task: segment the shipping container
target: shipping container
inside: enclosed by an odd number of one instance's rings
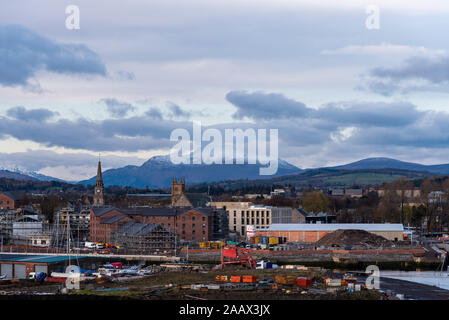
[[[215,279],[218,282],[226,282],[228,279],[229,278],[225,275],[217,275]]]
[[[269,240],[269,244],[273,244],[274,245],[279,244],[279,238],[277,237],[270,237]]]
[[[279,284],[294,285],[296,283],[297,279],[295,276],[275,276],[275,282]]]
[[[329,279],[325,279],[325,285],[327,286],[336,287],[341,286],[345,284],[345,281],[341,279],[333,279],[327,278]]]
[[[231,276],[230,278],[230,282],[238,283],[241,282],[241,276]]]
[[[298,277],[297,280],[297,285],[301,287],[307,287],[312,285],[312,278],[300,277]]]
[[[248,275],[244,275],[242,278],[243,282],[246,283],[255,283],[257,282],[257,278],[256,276]]]

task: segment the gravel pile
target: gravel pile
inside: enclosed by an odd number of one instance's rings
[[[362,230],[335,230],[337,231],[327,234],[316,243],[317,246],[332,247],[332,246],[347,247],[351,247],[354,249],[360,248],[367,249],[376,249],[381,247],[385,248],[389,248],[394,247],[394,243],[381,236]]]

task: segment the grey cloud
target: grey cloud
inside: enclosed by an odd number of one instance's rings
[[[19,120],[28,121],[44,121],[49,119],[59,114],[57,113],[47,109],[38,109],[26,110],[24,107],[20,106],[16,106],[18,107],[14,107],[7,110],[7,115],[12,118]]]
[[[312,117],[322,119],[346,125],[365,126],[393,127],[397,126],[401,127],[410,124],[414,122],[423,116],[423,113],[417,110],[416,106],[410,103],[404,102],[395,102],[391,103],[377,102],[350,102],[348,103],[331,103],[313,112]]]
[[[162,120],[163,118],[163,116],[161,112],[158,108],[154,107],[150,108],[145,114],[149,117],[154,119],[158,119]]]
[[[236,119],[248,118],[258,120],[264,120],[269,121],[275,119],[303,119],[314,120],[313,124],[317,127],[328,130],[333,130],[342,125],[360,125],[379,126],[383,127],[390,126],[403,126],[412,123],[421,117],[423,113],[418,111],[412,103],[400,102],[387,103],[379,102],[349,102],[329,103],[317,109],[307,107],[304,103],[287,98],[281,94],[256,92],[250,93],[243,91],[231,91],[226,96],[227,100],[233,104],[237,109],[233,116]]]
[[[279,129],[280,151],[288,153],[291,148],[308,148],[312,146],[327,146],[336,144],[350,148],[360,146],[367,148],[386,148],[390,146],[406,147],[445,148],[449,147],[449,113],[442,112],[420,111],[412,104],[404,102],[387,103],[379,102],[361,102],[329,103],[317,109],[303,107],[299,116],[286,117],[282,115],[277,118],[273,116],[269,120],[257,118],[257,108],[251,109],[250,99],[246,99],[246,114],[252,114],[254,122],[242,122],[224,123],[211,126],[220,129],[232,128]],[[143,150],[168,149],[172,144],[169,140],[171,132],[177,128],[192,129],[192,123],[188,121],[178,121],[163,119],[160,109],[152,108],[144,114],[127,118],[111,119],[96,121],[80,118],[75,120],[61,119],[54,121],[48,121],[49,117],[43,117],[41,121],[30,121],[26,116],[6,117],[0,118],[0,137],[5,138],[11,136],[17,139],[34,141],[43,145],[95,151],[117,151],[132,152]],[[287,101],[287,107],[303,105],[291,99],[282,99],[283,95],[276,95],[277,104],[275,109],[281,110],[286,107],[280,102]],[[263,94],[258,93],[256,106],[263,105]],[[269,94],[268,101],[273,101],[273,95]],[[30,111],[20,110],[24,114]],[[349,136],[345,129],[350,129]]]
[[[97,54],[83,44],[59,43],[21,26],[15,25],[7,25],[5,26],[0,26],[0,84],[4,86],[33,86],[29,81],[34,78],[37,72],[41,70],[63,74],[95,75],[106,76],[106,67]]]
[[[281,94],[271,93],[267,94],[261,92],[249,93],[245,91],[231,91],[226,95],[226,99],[239,109],[233,114],[233,118],[236,119],[251,118],[269,120],[275,118],[301,117],[308,114],[310,110],[303,103],[287,98]]]
[[[172,102],[167,102],[169,108],[171,112],[171,115],[176,118],[189,118],[191,115],[191,113],[182,109],[180,106]]]
[[[337,144],[352,148],[358,146],[363,146],[368,150],[372,148],[380,149],[394,146],[398,147],[440,149],[449,147],[449,113],[418,110],[416,106],[407,102],[349,102],[329,103],[317,109],[308,108],[301,103],[277,94],[275,99],[276,103],[273,103],[273,94],[252,94],[239,91],[238,98],[232,100],[237,108],[236,114],[241,115],[254,120],[257,127],[268,127],[278,128],[282,149],[287,150],[294,147],[306,147],[314,145],[319,145],[326,149],[328,145]],[[302,106],[300,113],[291,106]],[[290,117],[286,117],[283,110],[290,110]],[[280,110],[275,113],[270,110]],[[270,112],[266,112],[267,108]]]
[[[105,104],[110,115],[116,117],[122,117],[126,116],[129,112],[134,111],[136,108],[132,105],[128,103],[124,102],[121,102],[116,99],[112,98],[104,98],[106,99],[102,99],[98,102]]]
[[[434,83],[449,82],[449,55],[442,55],[435,57],[416,56],[408,58],[405,62],[403,66],[396,68],[375,68],[370,71],[371,76],[379,78],[386,78],[400,81],[408,79],[423,79]]]
[[[449,54],[441,54],[432,56],[414,56],[406,59],[402,65],[398,67],[379,67],[371,69],[368,74],[368,78],[362,88],[385,96],[390,96],[396,93],[402,94],[415,91],[440,91],[447,92],[449,89]]]
[[[0,136],[3,138],[10,136],[20,140],[28,140],[40,143],[46,146],[57,146],[72,149],[83,149],[95,151],[132,151],[170,148],[170,143],[169,139],[171,131],[177,128],[191,128],[191,124],[185,122],[166,120],[154,119],[147,116],[138,116],[134,117],[119,119],[109,119],[102,121],[93,121],[81,118],[75,120],[61,119],[52,122],[46,121],[30,121],[18,119],[0,118]]]

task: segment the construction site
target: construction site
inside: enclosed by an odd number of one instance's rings
[[[378,226],[362,226],[370,230],[344,228],[335,230],[329,227],[294,225],[273,225],[267,232],[251,233],[246,239],[238,241],[225,240],[181,241],[178,233],[157,223],[144,223],[131,219],[108,233],[107,242],[89,241],[89,226],[85,218],[78,218],[68,209],[60,213],[53,224],[45,223],[31,214],[3,215],[0,220],[2,246],[0,256],[0,299],[20,298],[43,299],[47,298],[64,299],[80,298],[99,299],[138,299],[142,300],[179,299],[196,300],[233,299],[237,300],[340,299],[404,299],[394,282],[390,291],[381,291],[366,284],[365,268],[373,265],[385,270],[444,269],[447,265],[445,247],[438,249],[439,244],[424,246],[405,241],[396,241],[403,233],[394,226],[388,226],[379,231]],[[123,217],[116,215],[104,219],[98,234]],[[446,291],[437,293],[426,287],[420,293],[431,292],[445,296]],[[422,295],[410,298],[426,298]]]

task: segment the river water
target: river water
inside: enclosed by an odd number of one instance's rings
[[[449,291],[449,278],[447,270],[443,272],[431,271],[382,271],[381,269],[380,274],[381,277],[408,281],[428,285],[435,286]]]

